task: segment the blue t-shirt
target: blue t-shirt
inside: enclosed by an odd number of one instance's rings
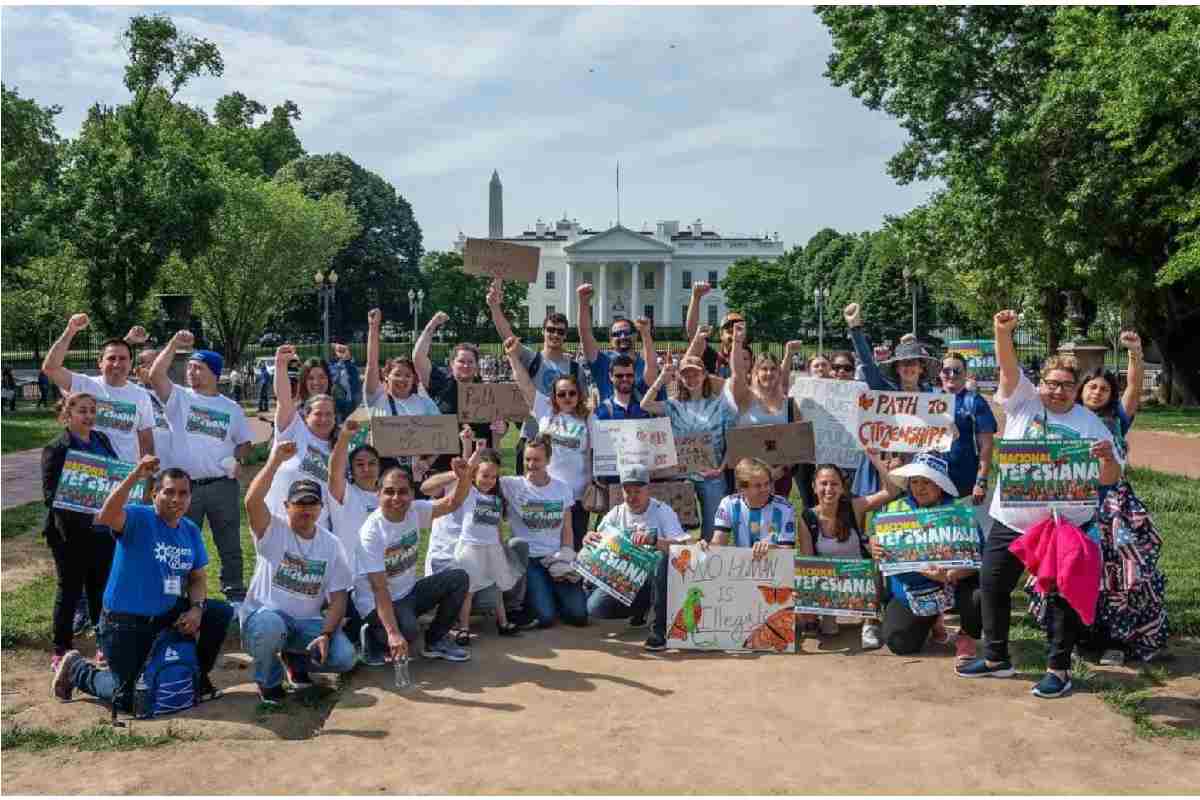
[[[978,473],[979,461],[976,438],[976,433],[996,433],[997,423],[987,401],[977,393],[963,389],[955,396],[954,417],[959,434],[952,445],[947,458],[950,478],[962,497],[970,493]]]
[[[606,400],[612,396],[614,391],[609,375],[612,361],[618,354],[612,351],[599,351],[596,359],[589,364],[593,384],[596,388],[601,401]],[[645,368],[645,360],[640,356],[636,356],[634,360],[634,390],[637,395],[644,396],[649,389],[644,380]],[[665,400],[666,394],[665,387],[661,387],[657,400]]]
[[[726,429],[732,426],[737,414],[737,409],[731,398],[725,390],[705,398],[700,398],[683,401],[668,397],[666,401],[667,415],[671,422],[673,434],[677,437],[707,434],[717,462],[723,462],[726,448]]]
[[[116,550],[103,600],[104,608],[110,611],[143,616],[159,616],[171,610],[179,600],[187,596],[190,571],[207,566],[208,558],[199,529],[189,518],[183,517],[175,528],[168,527],[149,505],[133,504],[127,506],[124,530],[117,535]]]

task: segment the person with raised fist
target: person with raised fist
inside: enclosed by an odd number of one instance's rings
[[[591,302],[593,294],[592,284],[586,283],[578,287],[577,292],[579,300],[578,323],[581,345],[591,373],[592,381],[602,402],[611,398],[615,390],[609,376],[613,359],[622,355],[633,360],[635,377],[635,389],[640,395],[656,379],[658,370],[653,341],[652,321],[643,317],[633,321],[619,317],[611,323],[610,334],[611,351],[600,351],[592,330]],[[642,345],[641,354],[636,351],[634,345],[634,335],[640,336]]]

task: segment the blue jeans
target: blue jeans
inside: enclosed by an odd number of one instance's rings
[[[554,581],[549,572],[538,557],[531,557],[526,575],[527,584],[526,599],[526,609],[539,620],[539,627],[551,627],[560,616],[568,625],[585,626],[588,621],[587,599],[583,588],[580,584],[567,581]]]
[[[588,599],[587,608],[590,615],[602,619],[620,619],[634,617],[644,617],[653,602],[655,617],[652,627],[652,632],[660,637],[665,637],[667,609],[667,583],[669,558],[663,553],[655,574],[646,581],[636,595],[631,606],[626,606],[599,588],[594,589]]]
[[[97,631],[97,640],[106,657],[110,669],[102,670],[82,658],[76,664],[71,675],[72,684],[81,691],[111,703],[121,693],[119,708],[127,710],[131,708],[132,691],[158,634],[173,624],[188,607],[183,603],[161,617],[150,618],[111,613],[107,609],[102,613]],[[201,674],[206,677],[214,666],[234,614],[232,606],[220,600],[209,599],[202,615],[197,645],[197,655]]]
[[[701,538],[705,541],[711,541],[713,536],[715,515],[719,505],[725,494],[725,481],[723,475],[707,479],[691,479],[700,503],[701,513]]]
[[[308,656],[307,646],[320,634],[325,620],[320,617],[297,619],[279,611],[260,608],[251,613],[242,626],[242,640],[247,651],[254,659],[255,681],[265,689],[278,686],[284,678],[284,668],[278,657],[282,652],[305,656],[309,671],[338,673],[351,671],[355,664],[355,651],[348,638],[339,628],[330,640],[326,660],[320,664]]]

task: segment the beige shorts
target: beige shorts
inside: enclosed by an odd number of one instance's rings
[[[457,565],[468,573],[470,581],[468,591],[474,593],[495,584],[500,591],[506,591],[512,588],[521,577],[509,560],[504,546],[500,544],[481,545],[459,541],[455,550],[455,558]]]

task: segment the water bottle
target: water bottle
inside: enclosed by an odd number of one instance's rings
[[[142,719],[150,718],[150,701],[148,685],[145,681],[144,676],[139,676],[134,688],[133,709],[135,718]]]
[[[403,690],[407,689],[412,686],[412,682],[409,669],[409,659],[407,654],[394,660],[394,676],[395,688]]]

